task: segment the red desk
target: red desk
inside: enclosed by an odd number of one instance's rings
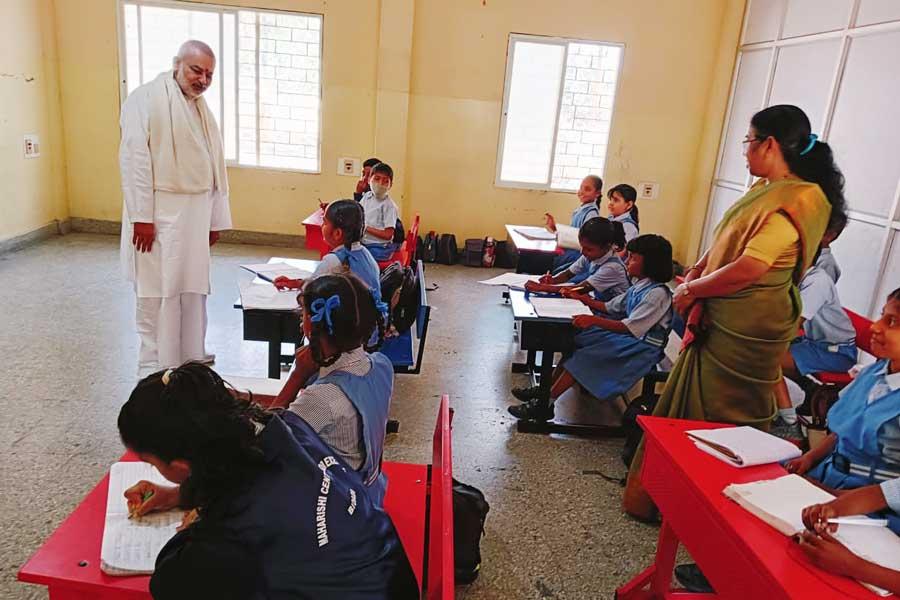
[[[18,574],[19,581],[47,585],[51,600],[150,600],[149,576],[113,577],[104,574],[100,569],[100,553],[105,516],[109,478],[107,474],[23,567]],[[427,465],[384,462],[383,469],[391,483],[385,500],[386,510],[391,516],[421,586],[423,572],[425,511],[426,503]],[[133,456],[127,454],[120,460],[135,460]]]
[[[509,224],[505,225],[507,233],[507,241],[511,249],[518,254],[517,273],[543,274],[550,270],[557,252],[557,244],[555,240],[536,240],[530,239],[516,231],[515,225]]]
[[[684,432],[690,429],[723,427],[721,424],[649,417],[638,419],[645,432],[646,445],[641,481],[663,515],[655,563],[617,591],[618,600],[660,598],[703,600],[722,598],[777,600],[792,598],[824,600],[871,599],[879,598],[851,579],[835,576],[813,567],[791,540],[722,495],[721,491],[730,483],[742,483],[782,476],[787,473],[780,465],[768,465],[743,469],[734,468],[697,449]],[[717,594],[692,594],[683,590],[671,591],[672,571],[679,542],[683,544],[704,572]]]
[[[324,210],[320,208],[302,221],[305,231],[305,248],[320,251],[320,258],[326,255],[330,250],[324,240],[322,232],[322,227],[324,216]]]

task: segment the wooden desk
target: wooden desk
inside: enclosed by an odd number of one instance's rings
[[[551,270],[557,249],[557,244],[555,240],[532,240],[515,231],[516,225],[505,224],[507,235],[507,242],[509,247],[514,248],[518,256],[516,273],[540,274],[541,275]]]
[[[523,291],[509,289],[509,297],[514,319],[518,323],[520,347],[529,353],[529,364],[535,359],[537,352],[541,353],[537,382],[540,388],[540,400],[549,404],[554,364],[554,353],[559,352],[568,352],[574,349],[574,339],[575,331],[570,319],[544,318],[538,316]],[[540,421],[518,420],[517,431],[525,433],[562,433],[587,437],[615,437],[623,435],[621,428],[598,425],[584,425],[555,420],[549,421]],[[518,372],[519,365],[513,365],[513,371]]]
[[[639,417],[646,443],[641,481],[661,512],[663,518],[654,565],[617,590],[618,600],[637,600],[671,598],[698,600],[721,598],[779,600],[794,598],[825,600],[849,599],[872,600],[878,597],[853,580],[829,574],[812,566],[804,557],[793,541],[724,496],[721,491],[730,483],[743,483],[779,477],[788,474],[779,464],[737,469],[697,449],[684,433],[688,429],[718,428],[726,425],[694,421],[648,417]],[[717,593],[699,595],[671,589],[672,572],[679,543],[683,544],[700,567]]]
[[[319,208],[301,222],[305,231],[305,239],[304,244],[305,248],[319,251],[321,258],[331,250],[324,240],[322,232],[322,227],[324,216],[324,210]]]
[[[234,307],[242,310],[243,323],[243,339],[249,341],[262,341],[268,343],[268,358],[267,377],[274,379],[281,379],[281,360],[292,361],[294,356],[281,354],[281,343],[294,343],[295,347],[303,343],[302,322],[299,312],[295,311],[254,310],[244,310],[239,299],[235,302]],[[319,263],[311,260],[274,257],[269,259],[268,263],[283,262],[298,269],[309,272],[314,272]],[[272,284],[257,278],[254,282]]]

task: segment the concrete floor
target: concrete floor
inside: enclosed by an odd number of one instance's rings
[[[482,550],[484,561],[480,578],[470,586],[457,588],[457,599],[579,599],[612,598],[615,588],[651,562],[658,529],[626,519],[620,509],[621,487],[585,470],[623,476],[619,440],[597,441],[519,434],[505,408],[513,402],[509,387],[524,383],[523,376],[510,374],[509,364],[517,354],[512,338],[511,310],[500,301],[500,290],[476,284],[492,272],[456,266],[428,265],[426,279],[440,287],[428,295],[433,309],[422,374],[397,376],[391,416],[402,421],[401,433],[388,441],[387,460],[427,462],[439,395],[447,392],[456,411],[453,435],[454,475],[484,491],[491,505]],[[118,271],[118,237],[74,233],[0,257],[0,354],[5,364],[0,376],[0,399],[5,417],[0,424],[0,598],[47,598],[44,588],[16,583],[16,571],[94,485],[123,450],[116,431],[116,414],[135,383],[137,337],[134,332],[133,295]],[[224,374],[265,377],[266,345],[242,340],[241,314],[231,306],[237,294],[237,281],[251,277],[237,266],[276,255],[314,258],[304,251],[256,246],[219,245],[214,248],[208,348],[217,354],[217,370]]]

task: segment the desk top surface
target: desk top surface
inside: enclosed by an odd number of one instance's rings
[[[305,226],[316,226],[320,227],[323,223],[324,215],[324,209],[318,208],[301,222]]]
[[[842,598],[874,599],[879,597],[851,579],[829,574],[811,565],[794,542],[722,494],[722,490],[729,484],[771,479],[786,475],[787,471],[777,463],[740,469],[733,467],[699,450],[685,434],[687,430],[729,427],[723,424],[687,420],[646,417],[639,417],[639,421],[654,449],[665,456],[667,467],[690,480],[692,493],[683,498],[683,509],[663,516],[677,530],[676,523],[679,519],[690,520],[689,513],[694,510],[704,510],[715,518],[718,534],[732,536],[746,561],[768,575],[793,597],[800,589],[804,597],[821,599]],[[731,557],[725,556],[723,570],[740,568]],[[695,543],[702,544],[709,531],[697,532]],[[700,564],[710,577],[716,565],[708,566]],[[684,535],[679,533],[683,543],[690,546]]]
[[[532,304],[525,296],[525,292],[519,290],[509,289],[509,298],[513,313],[514,320],[536,322],[552,324],[571,325],[572,320],[563,318],[543,317],[538,316]]]
[[[23,582],[61,586],[69,589],[97,593],[101,588],[105,593],[115,590],[117,598],[149,600],[149,576],[112,577],[100,571],[100,554],[105,518],[109,479],[108,473],[94,488],[19,571],[18,579]],[[423,554],[427,465],[384,462],[383,469],[390,481],[393,476],[393,484],[389,485],[385,501],[386,512],[390,514],[419,581],[422,577],[422,558]],[[119,460],[130,461],[137,460],[134,455],[127,453]]]
[[[309,272],[314,272],[321,261],[280,257],[271,257],[267,262],[267,264],[282,262],[292,267]],[[265,285],[273,285],[257,276],[253,281],[254,284]],[[234,302],[233,307],[237,309],[243,309],[240,296]],[[264,311],[267,312],[286,312],[284,311]]]
[[[555,253],[557,249],[557,242],[554,240],[535,240],[527,238],[514,229],[520,225],[505,224],[509,240],[511,240],[517,251],[526,252]]]

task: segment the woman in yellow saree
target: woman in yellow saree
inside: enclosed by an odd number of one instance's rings
[[[796,335],[801,308],[797,284],[814,257],[832,210],[844,211],[843,177],[835,165],[830,148],[811,134],[809,119],[797,106],[779,105],[762,110],[753,116],[743,147],[750,173],[760,179],[725,215],[715,230],[715,238],[706,254],[686,273],[685,282],[676,289],[673,300],[676,310],[687,316],[688,326],[684,348],[669,377],[653,415],[750,425],[766,430],[777,413],[772,390],[781,377],[780,358]],[[656,509],[639,482],[642,447],[632,463],[624,498],[625,511],[639,519],[654,519]]]

